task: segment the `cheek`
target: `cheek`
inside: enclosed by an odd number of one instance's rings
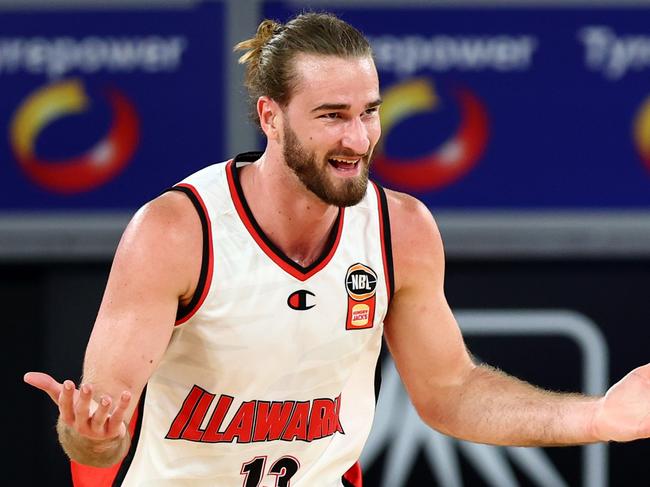
[[[340,126],[325,126],[311,134],[310,140],[311,140],[313,149],[317,151],[322,150],[328,151],[334,146],[338,146],[344,132]]]
[[[368,136],[372,146],[376,145],[381,135],[381,125],[379,121],[377,119],[377,121],[371,124],[368,128]]]

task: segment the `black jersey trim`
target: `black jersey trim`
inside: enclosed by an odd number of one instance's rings
[[[390,217],[385,189],[380,185],[373,182],[377,188],[380,201],[381,214],[383,235],[382,234],[385,264],[385,270],[387,271],[388,287],[389,287],[388,302],[392,299],[394,292],[394,272],[393,257],[391,233]]]
[[[183,193],[189,198],[197,212],[201,223],[203,236],[202,249],[202,260],[199,278],[195,291],[190,302],[186,305],[179,304],[177,311],[176,320],[177,324],[187,319],[196,309],[205,292],[210,265],[211,251],[210,232],[208,218],[207,214],[197,196],[190,188],[183,186],[175,186],[167,189],[165,192],[176,191]]]
[[[229,166],[232,176],[237,198],[239,203],[243,209],[250,224],[257,235],[275,256],[288,266],[302,275],[306,275],[323,264],[323,262],[330,258],[335,250],[342,228],[344,216],[344,209],[339,206],[336,222],[329,235],[325,246],[320,256],[312,263],[306,267],[300,265],[291,259],[269,239],[257,222],[245,198],[239,176],[238,167],[237,162],[253,162],[261,157],[262,152],[248,152],[236,156]]]
[[[385,345],[382,337],[382,343],[380,346],[380,350],[375,367],[374,383],[375,403],[375,407],[377,404],[379,399],[380,391],[382,383],[382,358],[384,354]]]
[[[144,412],[144,406],[146,398],[146,385],[142,392],[137,410],[138,414],[134,431],[131,440],[131,444],[128,452],[122,461],[119,469],[113,482],[112,487],[119,487],[123,482],[134,458],[139,442]]]

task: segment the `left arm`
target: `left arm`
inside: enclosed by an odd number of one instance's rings
[[[650,435],[650,366],[634,370],[602,398],[589,397],[577,394],[562,394],[543,390],[488,366],[475,364],[467,351],[458,327],[444,295],[444,254],[438,230],[428,210],[420,203],[405,195],[387,192],[391,219],[396,290],[385,322],[386,340],[411,399],[423,420],[432,427],[446,434],[477,442],[504,445],[570,445],[612,440],[625,441]]]

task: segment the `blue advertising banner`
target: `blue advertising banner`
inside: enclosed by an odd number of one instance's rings
[[[650,39],[647,27],[650,22],[650,8],[499,8],[353,7],[329,6],[321,1],[318,7],[335,13],[361,30],[372,43],[381,80],[383,140],[378,148],[373,171],[375,178],[388,187],[416,194],[431,208],[572,210],[589,209],[647,209],[650,205]],[[297,3],[267,1],[263,12],[265,17],[285,20],[298,11]]]
[[[217,1],[180,9],[79,10],[2,12],[0,16],[0,162],[4,190],[0,194],[0,211],[31,210],[42,212],[70,209],[97,210],[115,210],[136,208],[194,170],[225,157],[224,146],[224,7]]]

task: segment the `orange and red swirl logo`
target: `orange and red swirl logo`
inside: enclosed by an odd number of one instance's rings
[[[456,131],[449,138],[426,154],[416,158],[402,158],[388,156],[380,145],[373,167],[375,174],[388,183],[408,191],[422,192],[439,189],[455,182],[468,173],[478,162],[485,150],[489,135],[489,125],[487,111],[481,100],[471,90],[460,88],[452,92],[460,110],[460,123]],[[392,87],[384,93],[381,114],[384,139],[396,125],[409,117],[422,112],[434,111],[438,108],[439,98],[431,81],[425,78],[420,78],[407,81]]]
[[[139,142],[139,118],[131,101],[120,91],[114,88],[106,89],[104,93],[112,112],[112,121],[107,133],[85,153],[63,160],[49,160],[39,157],[35,148],[39,134],[50,124],[59,118],[82,113],[90,109],[91,102],[80,80],[64,80],[41,88],[29,95],[15,112],[10,125],[10,144],[15,157],[23,170],[33,182],[50,191],[62,194],[74,194],[94,189],[111,180],[126,167],[134,154]]]
[[[640,157],[648,170],[650,170],[650,96],[648,96],[642,104],[634,121],[633,136],[636,147]]]

